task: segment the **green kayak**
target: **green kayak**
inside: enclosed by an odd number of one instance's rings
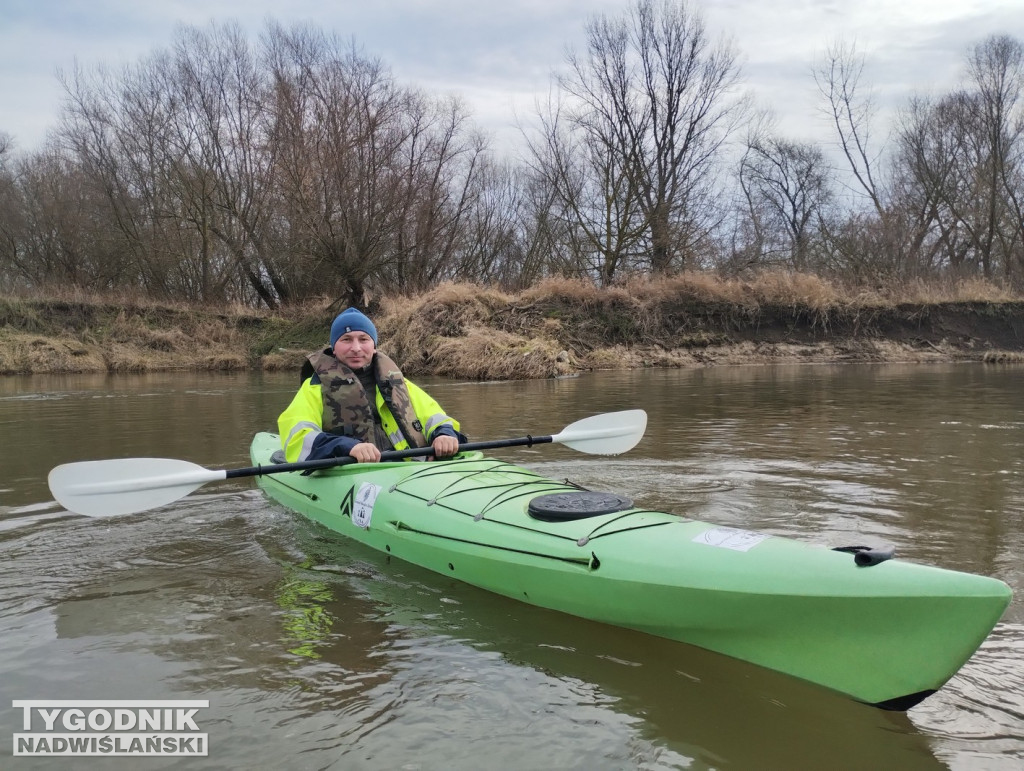
[[[1010,587],[995,579],[909,563],[870,552],[847,553],[789,539],[686,519],[668,513],[635,508],[623,499],[552,480],[527,469],[473,452],[442,462],[390,462],[342,466],[305,475],[297,471],[258,476],[258,483],[271,498],[336,532],[395,557],[482,588],[546,608],[687,643],[811,681],[867,703],[890,709],[908,709],[938,689],[966,662],[990,632],[1011,600]],[[277,434],[259,433],[250,451],[254,464],[269,464],[281,445]]]

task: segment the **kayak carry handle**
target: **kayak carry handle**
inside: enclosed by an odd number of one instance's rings
[[[867,567],[875,565],[893,558],[895,551],[895,547],[891,545],[885,545],[877,547],[872,547],[864,545],[850,546],[836,547],[832,550],[841,552],[852,553],[854,556],[855,565],[862,567]]]

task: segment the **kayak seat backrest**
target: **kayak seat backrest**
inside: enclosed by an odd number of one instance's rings
[[[282,464],[286,462],[286,458],[285,454],[283,450],[279,449],[272,453],[270,457],[271,463],[278,464]]]
[[[609,493],[582,490],[560,493],[547,494],[535,497],[528,503],[528,514],[535,519],[548,522],[569,521],[618,512],[634,508],[631,500]]]

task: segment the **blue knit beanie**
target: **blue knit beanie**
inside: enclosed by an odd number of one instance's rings
[[[354,308],[348,308],[338,315],[331,325],[330,338],[330,345],[332,349],[339,338],[348,332],[361,331],[369,335],[376,346],[378,338],[376,329],[373,323],[365,314]]]
[[[330,346],[332,350],[339,338],[348,332],[361,331],[369,335],[376,346],[378,338],[376,328],[370,319],[357,309],[349,308],[338,315],[331,325],[330,338]]]

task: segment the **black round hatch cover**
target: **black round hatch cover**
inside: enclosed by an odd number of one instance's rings
[[[535,497],[529,502],[528,509],[530,516],[545,521],[564,521],[584,518],[626,510],[632,508],[632,501],[613,494],[590,491],[572,491],[574,492],[556,493]]]

